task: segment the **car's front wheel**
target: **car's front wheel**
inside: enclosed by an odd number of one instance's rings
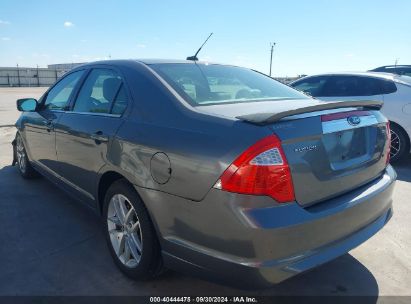
[[[409,153],[410,149],[410,145],[408,137],[404,130],[403,131],[400,127],[393,123],[392,122],[390,126],[391,132],[391,142],[390,159],[393,163],[398,161],[406,157]]]
[[[37,172],[34,170],[29,161],[24,144],[23,140],[20,134],[18,133],[17,132],[16,139],[15,156],[19,171],[22,177],[27,178],[32,178],[37,176]]]
[[[106,194],[104,208],[104,222],[106,237],[110,252],[116,264],[122,272],[133,279],[140,280],[151,278],[157,275],[161,269],[161,264],[160,249],[155,230],[149,216],[148,212],[140,198],[131,185],[124,180],[118,180],[111,185]]]

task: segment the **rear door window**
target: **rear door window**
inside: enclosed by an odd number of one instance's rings
[[[122,83],[121,86],[112,106],[111,114],[116,114],[120,115],[123,114],[127,106],[127,98],[126,91],[124,85],[124,83]]]
[[[123,82],[123,80],[118,73],[110,69],[93,69],[88,76],[81,89],[74,105],[73,111],[78,112],[95,113],[110,114],[108,113],[118,114],[122,114],[127,106],[127,99]]]
[[[320,96],[327,97],[331,97],[370,96],[387,94],[395,92],[397,89],[393,81],[377,78],[362,76],[350,76],[330,76],[326,83]]]
[[[361,96],[361,88],[358,77],[354,76],[329,76],[327,81],[323,88],[320,96],[325,97],[333,97],[354,96]]]
[[[397,88],[394,82],[395,81],[389,80],[380,80],[380,84],[379,85],[381,90],[381,94],[389,94],[393,93],[397,91]]]
[[[375,78],[365,77],[358,77],[359,95],[356,96],[366,96],[381,95],[383,90],[382,89],[383,80]]]

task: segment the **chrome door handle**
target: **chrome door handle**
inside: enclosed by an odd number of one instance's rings
[[[44,120],[43,123],[46,127],[47,131],[50,132],[53,128],[54,127],[53,122],[52,120]]]
[[[90,135],[91,140],[92,139],[98,143],[104,142],[108,142],[108,136],[104,135],[103,132],[99,131],[97,132],[96,132]]]

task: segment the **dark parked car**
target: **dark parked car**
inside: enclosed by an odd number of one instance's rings
[[[151,278],[165,267],[247,287],[264,286],[278,282],[340,256],[365,241],[383,227],[392,216],[392,195],[396,174],[388,163],[390,146],[388,121],[379,111],[382,102],[367,102],[327,103],[315,100],[262,74],[239,67],[184,61],[130,61],[95,62],[75,68],[48,90],[40,100],[26,99],[16,101],[18,109],[24,112],[15,124],[18,130],[14,144],[15,159],[22,176],[28,178],[39,172],[103,215],[108,246],[115,262],[124,273],[135,279]]]
[[[391,73],[399,75],[411,76],[411,65],[392,65],[390,66],[384,66],[376,68],[372,70],[369,71],[371,72],[380,72]]]

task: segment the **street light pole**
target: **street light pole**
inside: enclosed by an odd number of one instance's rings
[[[39,87],[40,86],[39,73],[39,68],[38,64],[36,65],[37,67],[36,71],[37,75],[37,86]]]
[[[19,68],[19,64],[16,64],[17,70],[18,85],[20,87],[21,86],[20,77]]]
[[[269,75],[271,78],[272,70],[272,64],[273,54],[274,46],[276,45],[275,41],[274,43],[271,43],[271,47],[270,62],[270,66]]]

